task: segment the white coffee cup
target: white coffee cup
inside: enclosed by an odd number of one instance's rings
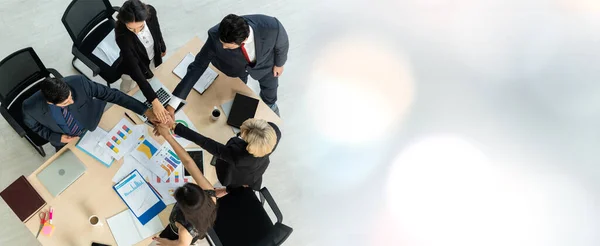
[[[215,106],[212,111],[211,114],[211,118],[213,121],[217,121],[221,114],[220,110]]]
[[[103,225],[101,221],[100,222],[100,218],[96,215],[93,215],[89,217],[89,220],[88,218],[90,224],[95,227],[97,226],[101,226]]]

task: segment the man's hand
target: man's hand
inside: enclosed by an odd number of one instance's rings
[[[278,66],[274,66],[273,69],[273,73],[274,77],[278,77],[282,75],[281,74],[283,73],[284,68],[283,66],[279,67]]]
[[[154,114],[161,123],[167,123],[169,120],[169,116],[168,112],[160,102],[158,99],[154,99],[152,103],[152,109]]]
[[[160,123],[160,122],[156,116],[153,112],[152,109],[148,109],[144,114],[148,119],[150,121],[153,123]]]
[[[171,105],[167,105],[165,109],[166,109],[169,115],[172,120],[172,122],[175,122],[175,110]]]
[[[74,140],[75,139],[77,138],[75,137],[74,137],[67,135],[63,134],[61,137],[61,143],[68,143]]]

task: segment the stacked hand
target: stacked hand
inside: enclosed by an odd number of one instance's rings
[[[159,121],[162,123],[166,123],[170,121],[169,113],[160,102],[158,99],[156,99],[152,101],[152,108],[153,112],[157,119]]]
[[[154,134],[157,136],[159,136],[159,135],[164,137],[171,136],[171,132],[173,124],[155,124],[154,130]]]

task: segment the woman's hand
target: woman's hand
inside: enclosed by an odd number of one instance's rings
[[[221,198],[226,195],[228,194],[226,190],[226,188],[215,188],[216,196],[217,198]]]
[[[177,241],[171,240],[164,238],[157,237],[153,237],[152,240],[155,241],[156,241],[156,245],[167,246],[173,245],[177,245]]]
[[[168,125],[164,124],[157,124],[159,125],[155,125],[154,132],[154,133],[156,136],[160,135],[164,137],[171,136],[171,130]]]
[[[160,102],[158,99],[156,99],[152,101],[152,108],[153,112],[156,117],[161,123],[165,124],[169,123],[171,119],[169,115],[169,113]]]

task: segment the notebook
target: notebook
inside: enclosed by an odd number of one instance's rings
[[[0,194],[0,195],[17,216],[23,222],[27,221],[34,213],[43,207],[46,203],[35,189],[31,185],[28,181],[24,176],[20,176],[18,179],[11,184],[4,190]]]
[[[253,98],[237,93],[236,93],[231,110],[228,117],[227,123],[232,126],[239,128],[245,120],[250,118],[254,118],[258,106],[259,100],[254,98]]]
[[[141,224],[132,212],[128,209],[107,219],[107,222],[109,227],[118,246],[124,245],[125,246],[133,245],[147,238],[160,232],[164,229],[159,217],[155,217],[144,225]]]

